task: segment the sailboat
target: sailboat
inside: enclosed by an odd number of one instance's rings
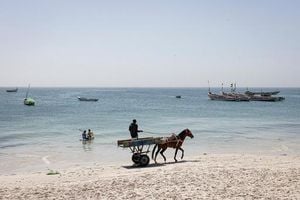
[[[35,100],[29,97],[28,96],[30,85],[31,84],[29,84],[26,94],[26,96],[24,100],[24,105],[30,106],[34,106],[35,104]]]

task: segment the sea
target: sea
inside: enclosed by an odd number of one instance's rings
[[[136,119],[140,129],[145,132],[139,133],[139,137],[164,137],[169,136],[173,133],[177,134],[187,128],[193,133],[194,139],[187,138],[183,145],[185,156],[204,156],[208,154],[257,154],[285,156],[290,155],[300,155],[300,88],[253,88],[249,91],[269,91],[280,90],[279,96],[285,97],[285,101],[273,102],[260,102],[256,101],[244,102],[235,102],[213,101],[208,99],[207,88],[34,88],[30,88],[29,94],[36,102],[36,106],[24,106],[23,101],[26,94],[27,88],[21,88],[15,93],[8,93],[5,88],[0,88],[0,174],[11,174],[33,172],[45,172],[49,170],[61,170],[65,168],[96,165],[118,165],[122,166],[131,165],[131,153],[129,149],[118,147],[117,141],[130,138],[128,127],[134,118]],[[92,129],[96,138],[90,142],[84,142],[80,140],[82,131]],[[99,98],[98,102],[86,102],[77,100],[77,96],[91,98]],[[166,154],[167,162],[173,162],[174,149],[167,149]],[[220,93],[220,88],[210,88],[213,92]],[[239,88],[239,92],[244,92],[247,88]],[[163,162],[162,158],[158,156],[158,162]],[[182,98],[176,98],[179,94]],[[177,152],[179,158],[181,153]]]

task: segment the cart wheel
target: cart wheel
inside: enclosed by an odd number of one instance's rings
[[[138,153],[134,153],[132,156],[132,160],[135,164],[139,164],[140,162],[141,155]]]
[[[146,155],[141,155],[140,158],[139,163],[141,164],[139,165],[143,167],[148,165],[150,161],[150,158]]]

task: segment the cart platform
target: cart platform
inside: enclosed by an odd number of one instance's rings
[[[121,147],[125,148],[138,146],[149,145],[162,143],[162,137],[147,137],[143,138],[133,139],[122,140],[118,140],[117,142],[119,147]]]

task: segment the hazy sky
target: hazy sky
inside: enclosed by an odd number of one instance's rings
[[[254,87],[300,87],[300,0],[253,0],[249,1],[235,0],[193,0],[178,1],[174,0],[122,0],[118,1],[82,0],[19,0],[0,0],[0,86],[27,86],[30,82],[32,87],[39,86],[57,86],[136,87],[206,87],[209,79],[212,86],[220,86],[222,82],[227,86],[231,82],[237,82],[237,86]]]

